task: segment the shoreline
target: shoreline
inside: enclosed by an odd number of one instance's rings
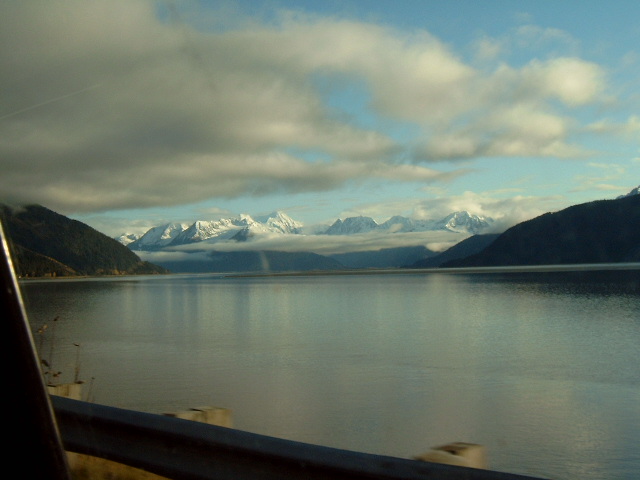
[[[259,272],[249,273],[219,273],[226,277],[257,277],[290,276],[355,275],[400,274],[422,274],[426,273],[459,274],[498,273],[532,273],[575,272],[623,270],[625,271],[636,270],[640,271],[640,262],[632,263],[623,263],[581,264],[551,265],[498,266],[474,267],[434,268],[399,268],[377,269],[353,269],[295,272],[277,272],[263,273]]]
[[[640,262],[626,262],[622,263],[570,264],[548,265],[491,266],[475,267],[433,268],[369,268],[357,269],[268,272],[189,272],[154,274],[88,275],[66,276],[19,277],[18,281],[24,282],[35,281],[79,280],[86,279],[116,279],[128,277],[137,278],[147,276],[158,278],[169,276],[188,275],[215,275],[226,278],[270,277],[289,276],[342,276],[355,275],[426,274],[430,273],[447,274],[517,273],[544,273],[567,272],[612,271],[625,271],[640,270]]]

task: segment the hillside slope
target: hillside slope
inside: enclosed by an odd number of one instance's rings
[[[0,205],[0,216],[13,255],[16,260],[16,268],[18,276],[27,277],[85,275],[144,274],[169,273],[166,269],[141,260],[136,254],[115,240],[78,221],[70,219],[39,205],[31,205],[15,209],[5,205]]]
[[[465,258],[471,255],[479,252],[483,250],[497,238],[500,234],[478,234],[468,238],[451,247],[438,255],[419,260],[407,267],[410,268],[436,268],[451,260]]]
[[[633,262],[640,261],[640,194],[613,200],[602,200],[576,205],[554,213],[548,213],[512,227],[506,231],[481,252],[462,259],[452,260],[441,265],[446,267],[571,264]]]

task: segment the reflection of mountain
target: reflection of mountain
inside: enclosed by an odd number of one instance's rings
[[[514,265],[539,265],[632,262],[640,262],[640,195],[634,194],[611,200],[601,200],[573,206],[554,213],[549,213],[511,227],[480,252],[462,259],[453,260],[443,263],[443,267],[491,266]]]
[[[165,269],[141,260],[136,254],[113,239],[80,222],[68,218],[38,205],[32,205],[17,209],[13,209],[7,206],[0,206],[0,214],[9,243],[17,259],[17,268],[19,276],[52,276],[168,273]]]

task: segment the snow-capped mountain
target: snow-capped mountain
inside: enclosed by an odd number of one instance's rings
[[[294,220],[282,212],[274,212],[270,214],[257,217],[236,233],[231,239],[237,241],[247,241],[254,238],[270,234],[284,235],[294,235],[302,233],[303,224]]]
[[[138,240],[141,236],[137,234],[129,233],[124,233],[114,238],[118,241],[118,242],[126,246]]]
[[[188,224],[180,223],[170,223],[161,226],[153,227],[134,241],[126,244],[131,250],[152,250],[161,248],[169,244],[180,234],[186,229],[188,228]]]
[[[267,215],[252,217],[246,213],[236,217],[210,221],[200,220],[190,224],[174,223],[152,228],[139,238],[130,241],[128,237],[122,236],[115,238],[133,250],[153,251],[168,247],[204,242],[212,243],[222,241],[248,241],[268,235],[303,235],[303,225],[282,212],[274,212]],[[447,231],[459,233],[476,234],[486,230],[494,220],[477,216],[464,211],[453,213],[439,220],[415,220],[400,216],[395,216],[380,224],[370,217],[359,216],[336,220],[332,225],[318,234],[333,235],[344,235],[363,234],[372,232],[393,234],[410,232]]]
[[[444,229],[456,232],[465,232],[475,234],[480,233],[488,228],[494,220],[492,219],[470,214],[464,210],[460,212],[455,212],[442,219],[440,223],[444,223]]]
[[[392,233],[400,233],[411,232],[415,231],[416,227],[416,221],[410,219],[402,216],[397,215],[390,218],[378,226],[378,228],[386,230]]]
[[[415,220],[400,216],[395,216],[378,225],[371,217],[351,217],[334,222],[324,233],[328,235],[348,235],[376,231],[394,233],[400,233],[445,230],[453,232],[476,234],[486,230],[493,223],[492,219],[469,214],[465,211],[452,213],[439,220]]]
[[[370,217],[358,216],[360,217],[349,217],[344,220],[339,219],[334,222],[324,233],[328,235],[346,235],[371,232],[380,226]]]
[[[239,217],[233,218],[229,218],[213,221],[206,221],[202,220],[196,221],[173,239],[170,245],[180,245],[193,243],[208,240],[214,238],[221,240],[229,239],[235,235],[238,231],[254,221],[249,215],[240,215]]]
[[[128,238],[122,236],[115,238],[133,250],[142,250],[149,251],[158,250],[164,247],[182,245],[205,241],[218,241],[231,240],[242,241],[261,234],[299,234],[302,226],[300,222],[295,221],[282,212],[275,212],[268,215],[260,216],[258,221],[245,213],[233,218],[226,218],[213,221],[199,220],[190,225],[186,224],[174,223],[152,228],[136,240],[128,242]]]
[[[269,227],[270,231],[280,231],[281,233],[292,234],[300,234],[303,224],[293,219],[284,213],[277,211],[270,214],[255,217],[256,221]]]

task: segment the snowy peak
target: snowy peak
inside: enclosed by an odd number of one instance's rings
[[[124,233],[114,238],[118,241],[118,242],[126,246],[138,240],[141,236],[137,234],[129,233]]]
[[[455,232],[465,232],[475,234],[477,234],[489,227],[490,223],[486,218],[470,214],[466,211],[458,211],[460,212],[455,212],[449,215],[442,220],[445,229]]]
[[[276,211],[266,215],[258,216],[233,236],[231,240],[240,241],[247,241],[254,238],[271,234],[301,234],[302,230],[303,224],[294,220],[283,212]]]
[[[300,233],[303,226],[303,224],[294,220],[283,212],[278,211],[265,215],[256,217],[256,221],[266,225],[271,231],[277,231],[283,233],[296,234]]]
[[[199,220],[191,224],[173,223],[152,228],[140,237],[122,235],[116,239],[133,250],[153,251],[168,247],[204,242],[212,243],[224,241],[247,241],[272,235],[303,235],[303,225],[282,212],[277,211],[255,217],[245,214],[232,218],[225,218],[213,221]],[[445,231],[460,233],[477,234],[488,228],[493,221],[492,219],[472,215],[465,211],[452,213],[439,220],[416,220],[397,215],[380,224],[370,217],[360,216],[337,220],[320,234],[333,235],[345,235],[364,234],[372,232],[387,234],[397,234],[410,232]]]
[[[177,223],[172,223],[152,228],[136,240],[126,245],[133,250],[152,250],[164,247],[172,242],[174,238],[183,232],[188,226],[187,224]]]
[[[239,217],[222,219],[215,221],[208,221],[200,220],[195,222],[172,240],[171,245],[182,245],[214,239],[222,240],[232,238],[239,230],[255,223],[255,221],[248,215],[240,215]]]
[[[401,233],[446,230],[451,232],[477,234],[488,228],[494,220],[474,215],[464,211],[452,213],[440,220],[415,220],[401,216],[394,216],[379,225],[371,217],[350,217],[343,220],[338,220],[324,232],[329,235],[346,235],[376,231],[390,233]]]
[[[339,219],[334,222],[324,233],[328,235],[346,235],[371,232],[377,228],[378,224],[370,217],[358,216],[360,217],[349,217],[344,220]]]
[[[199,220],[191,224],[174,223],[152,228],[139,238],[122,235],[115,239],[133,250],[144,250],[149,251],[158,250],[168,246],[175,246],[207,241],[214,242],[227,240],[242,241],[262,235],[271,234],[300,234],[303,224],[294,220],[282,212],[275,212],[254,219],[249,214],[241,214],[237,217],[220,219],[215,221]]]
[[[415,231],[416,227],[415,222],[408,218],[397,215],[392,217],[380,225],[380,228],[387,230],[390,233],[402,233]]]
[[[628,197],[640,194],[640,186],[634,188],[628,193],[627,194],[618,196],[617,199]]]

